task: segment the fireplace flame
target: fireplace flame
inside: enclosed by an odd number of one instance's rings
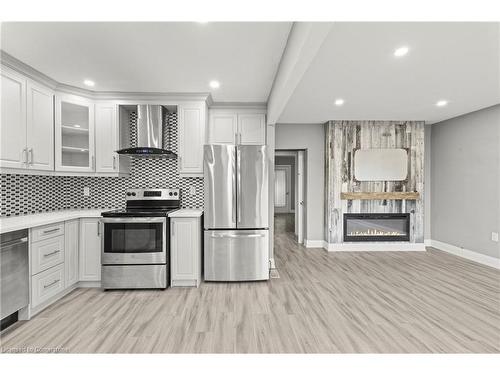
[[[406,234],[396,231],[385,231],[381,230],[369,229],[370,230],[362,231],[353,231],[349,232],[350,237],[351,236],[402,236]]]

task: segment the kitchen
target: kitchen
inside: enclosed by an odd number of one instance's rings
[[[1,197],[0,224],[1,260],[1,351],[11,352],[35,349],[47,353],[371,353],[497,352],[498,343],[491,327],[500,321],[496,309],[498,286],[498,224],[481,199],[495,200],[495,123],[500,95],[494,83],[473,78],[478,71],[494,76],[498,24],[490,23],[227,22],[7,22],[2,25],[0,159]],[[469,175],[483,167],[484,191],[472,213],[457,215],[457,202],[472,202]],[[447,229],[465,223],[477,211],[483,212],[462,231]],[[449,93],[456,81],[469,88]],[[454,61],[455,71],[438,61]],[[449,132],[456,122],[469,124]],[[464,311],[454,319],[447,319],[455,311]],[[471,123],[480,130],[470,136]],[[415,83],[411,77],[430,77]],[[456,47],[457,34],[465,41]],[[481,60],[463,56],[487,56]]]

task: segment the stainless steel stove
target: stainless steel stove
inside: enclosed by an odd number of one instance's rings
[[[170,268],[169,259],[170,246],[169,241],[169,222],[168,213],[180,208],[180,189],[128,189],[126,193],[126,208],[102,213],[101,261],[102,265],[102,285],[104,289],[167,288]]]

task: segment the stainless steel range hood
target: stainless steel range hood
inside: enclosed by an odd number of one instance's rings
[[[164,108],[160,105],[137,105],[137,146],[120,150],[116,152],[121,155],[140,156],[161,156],[173,158],[178,157],[175,153],[169,150],[163,149],[163,128]]]

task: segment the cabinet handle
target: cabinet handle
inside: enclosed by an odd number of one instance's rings
[[[238,134],[236,131],[235,136],[235,144],[238,144]]]
[[[47,234],[55,232],[60,230],[60,228],[53,228],[55,229],[45,230],[44,229],[43,234]]]
[[[113,159],[113,170],[117,169],[116,168],[116,157],[114,154]]]
[[[91,164],[91,168],[95,170],[95,156],[92,156],[91,160],[92,166]]]
[[[97,224],[97,235],[100,236],[100,221],[98,221]]]
[[[60,250],[56,250],[50,253],[45,254],[42,256],[47,257],[48,257],[56,254],[60,252]]]
[[[33,148],[29,148],[28,153],[28,164],[33,164]]]
[[[56,279],[58,280],[55,280],[52,282],[43,286],[44,289],[48,288],[58,283],[59,281],[60,283],[60,279]]]
[[[242,144],[242,140],[241,131],[239,134],[239,144]]]
[[[28,163],[28,161],[27,148],[24,148],[22,152],[22,157],[23,163],[27,165]]]

